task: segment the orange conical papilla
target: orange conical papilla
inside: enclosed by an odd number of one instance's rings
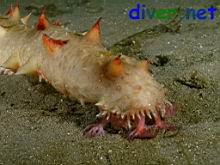
[[[86,34],[84,37],[84,41],[85,40],[91,43],[97,44],[101,44],[101,35],[100,24],[102,17],[100,17],[92,27]]]
[[[43,8],[39,17],[36,29],[39,31],[42,31],[48,28],[49,27],[49,23],[45,15],[45,11]]]
[[[52,38],[51,38],[47,35],[45,34],[44,33],[42,38],[44,46],[47,48],[49,55],[51,55],[55,52],[57,48],[61,48],[62,47],[69,42],[67,41],[69,40],[56,40]]]
[[[20,8],[19,1],[17,1],[17,3],[15,7],[12,6],[14,5],[11,5],[6,13],[6,17],[7,16],[14,22],[18,23],[20,20]]]
[[[117,57],[112,60],[114,61],[111,61],[106,65],[104,71],[105,69],[105,76],[110,79],[118,78],[119,77],[123,75],[124,71],[124,66],[121,60],[121,56],[117,56]]]
[[[11,17],[14,9],[12,4],[11,4],[7,12],[6,11],[6,16],[10,16]]]

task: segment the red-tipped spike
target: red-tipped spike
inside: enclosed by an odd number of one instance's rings
[[[102,19],[102,17],[100,17],[92,28],[92,29],[98,31],[96,32],[100,33],[100,23]]]
[[[10,17],[12,21],[17,22],[19,22],[20,18],[20,7],[19,2],[18,0],[15,7],[14,7],[11,5],[6,14],[6,15]]]
[[[108,79],[114,79],[123,75],[124,73],[124,66],[120,58],[120,56],[117,57],[106,66],[105,70],[105,74]]]
[[[19,22],[20,20],[20,6],[18,0],[17,3],[13,10],[11,17],[12,20],[16,22]]]
[[[44,34],[43,33],[43,37],[42,37],[44,45],[45,45],[49,53],[52,54],[55,52],[57,48],[61,48],[62,47],[69,42],[67,41],[69,40],[56,40],[49,37],[48,35]]]
[[[100,24],[102,17],[100,17],[90,30],[88,32],[85,36],[85,40],[86,40],[92,43],[96,43],[100,44],[101,43],[101,39],[100,30],[101,32],[100,28]]]
[[[18,7],[16,8],[20,9],[20,5],[19,0],[16,1],[16,6],[14,7]]]
[[[121,63],[121,58],[120,60],[121,55],[120,55],[114,59],[114,63],[117,65],[120,65]]]
[[[45,11],[44,8],[41,12],[41,14],[38,20],[37,26],[37,30],[40,31],[42,31],[46,29],[47,27],[48,29],[49,24],[48,20],[47,20],[45,15]]]
[[[14,9],[12,5],[11,3],[11,5],[6,13],[7,16],[12,16],[13,11]]]

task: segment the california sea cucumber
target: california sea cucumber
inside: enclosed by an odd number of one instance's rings
[[[88,126],[85,130],[85,135],[91,137],[105,134],[104,127],[110,123],[115,128],[123,128],[127,130],[131,130],[128,135],[128,139],[141,138],[150,138],[155,137],[160,129],[170,130],[172,127],[164,121],[166,117],[175,114],[175,107],[166,99],[164,87],[157,82],[149,71],[149,62],[142,60],[142,61],[120,54],[114,54],[102,45],[100,31],[100,18],[89,31],[83,34],[68,32],[57,24],[53,25],[47,20],[43,11],[39,18],[36,28],[30,28],[27,23],[30,15],[21,19],[18,5],[9,10],[5,16],[0,18],[0,62],[2,73],[29,74],[37,75],[44,79],[49,83],[57,90],[70,98],[79,100],[83,104],[86,102],[94,103],[99,108],[100,112],[97,116],[99,121],[96,123]]]

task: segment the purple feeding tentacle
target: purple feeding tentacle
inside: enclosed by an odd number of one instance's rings
[[[162,119],[159,113],[155,113],[154,115],[155,123],[155,127],[159,129],[161,129],[167,131],[176,131],[177,127],[168,123],[165,122],[163,118]]]
[[[99,124],[94,124],[87,126],[84,131],[85,136],[89,137],[93,137],[102,136],[105,134],[105,129],[104,131],[103,125]]]
[[[2,67],[0,67],[0,75],[14,75],[15,74],[12,70]]]
[[[167,102],[165,105],[165,117],[171,117],[176,115],[176,114],[177,109],[176,111],[176,105],[173,103]]]
[[[130,140],[134,140],[135,138],[144,139],[148,139],[156,137],[156,136],[158,133],[158,129],[156,129],[152,127],[148,127],[145,123],[145,118],[143,115],[139,120],[138,118],[138,123],[135,129],[129,133],[128,138]]]
[[[104,129],[104,128],[109,122],[110,121],[104,118],[101,118],[103,119],[99,119],[101,120],[97,123],[89,125],[84,129],[84,135],[88,137],[92,137],[103,136],[106,132]]]

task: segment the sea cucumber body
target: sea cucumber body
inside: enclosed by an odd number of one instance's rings
[[[22,66],[32,57],[36,56],[40,56],[44,48],[42,42],[42,36],[43,34],[47,34],[52,37],[56,38],[60,38],[64,39],[69,37],[70,36],[68,32],[64,31],[65,30],[59,27],[53,26],[43,31],[37,31],[36,29],[28,28],[27,29],[24,25],[20,25],[12,24],[10,20],[8,25],[6,22],[6,20],[4,20],[5,32],[0,35],[0,64],[1,66],[5,64],[11,58],[17,58],[16,62],[17,62],[18,67]],[[2,23],[0,18],[0,26],[1,24]],[[6,68],[13,69],[14,69],[9,67]]]
[[[48,80],[56,89],[72,98],[77,99],[82,102],[89,102],[98,103],[99,107],[104,111],[111,112],[117,112],[126,116],[138,114],[143,112],[155,113],[157,105],[164,106],[165,100],[163,87],[155,81],[151,74],[146,70],[139,66],[139,61],[126,56],[121,56],[121,60],[124,66],[125,73],[121,76],[115,79],[110,79],[105,76],[105,65],[114,60],[115,56],[112,56],[103,46],[90,44],[81,37],[76,36],[71,39],[68,44],[63,47],[52,56],[48,56],[46,51],[44,54],[41,64],[41,68]]]
[[[101,109],[98,115],[102,120],[102,123],[91,127],[87,129],[90,135],[99,134],[103,134],[103,128],[109,121],[113,125],[120,128],[137,128],[136,132],[131,133],[130,137],[147,137],[151,136],[147,128],[144,127],[145,119],[152,120],[158,127],[165,128],[165,124],[160,120],[164,118],[167,109],[171,109],[166,105],[170,104],[165,97],[165,91],[162,85],[157,82],[149,71],[147,61],[142,61],[123,55],[115,54],[108,50],[101,44],[100,39],[99,19],[92,29],[85,34],[80,34],[68,32],[60,27],[54,26],[47,27],[48,24],[44,17],[44,12],[41,17],[39,29],[32,29],[26,26],[17,24],[7,27],[7,20],[0,20],[0,66],[13,70],[19,74],[26,74],[34,70],[38,75],[42,77],[61,93],[73,99],[77,99],[83,104],[87,102],[93,103]],[[8,20],[9,24],[12,21]]]

